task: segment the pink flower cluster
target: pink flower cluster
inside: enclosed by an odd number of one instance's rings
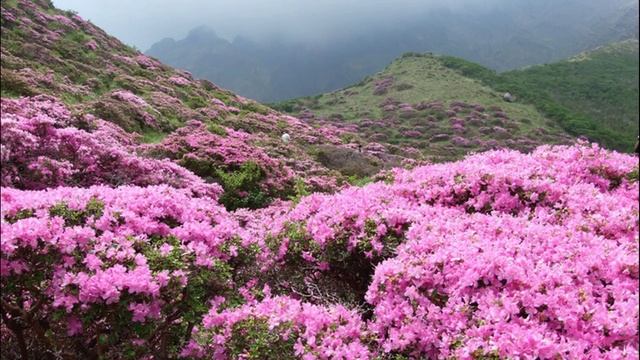
[[[603,356],[602,349],[609,349],[608,356],[617,358],[637,353],[638,292],[637,239],[626,239],[620,244],[589,232],[569,230],[565,227],[537,223],[524,218],[476,214],[447,221],[438,216],[416,223],[407,233],[407,242],[398,248],[398,256],[379,265],[367,295],[367,301],[375,307],[375,319],[369,328],[379,334],[387,334],[381,344],[385,352],[400,351],[416,356],[467,358],[479,351],[486,354],[496,353],[505,358],[596,358]]]
[[[51,97],[38,96],[33,98],[11,99],[2,99],[1,106],[1,177],[2,185],[25,189],[40,189],[59,186],[88,186],[96,184],[148,186],[146,185],[167,184],[181,188],[189,188],[197,193],[215,198],[221,193],[221,188],[215,184],[208,184],[187,170],[170,161],[145,158],[136,155],[133,138],[113,124],[87,116],[82,120],[74,119],[64,105]],[[94,129],[89,132],[73,126],[77,121],[86,122]]]
[[[637,159],[631,156],[607,151],[596,146],[542,146],[530,156],[513,151],[494,151],[468,157],[463,161],[419,167],[412,170],[394,170],[392,184],[375,183],[362,188],[348,188],[334,195],[314,194],[305,198],[284,217],[270,220],[270,232],[277,235],[289,222],[304,222],[309,235],[322,246],[333,239],[339,239],[347,232],[349,248],[355,248],[358,242],[368,237],[365,228],[367,219],[375,221],[376,225],[399,230],[424,215],[416,210],[426,207],[446,207],[466,215],[478,212],[489,214],[507,214],[550,223],[567,225],[568,218],[556,216],[556,212],[571,209],[580,220],[578,227],[588,226],[589,231],[618,237],[633,238],[633,230],[638,227],[633,221],[638,208],[633,206],[638,197],[634,192],[638,182],[630,184],[624,177],[637,166]],[[584,215],[584,211],[599,212],[597,217]],[[593,195],[585,199],[580,193]]]
[[[191,83],[189,80],[181,76],[173,76],[169,78],[168,81],[175,85],[182,86],[190,85]]]
[[[202,328],[197,330],[194,337],[182,352],[183,356],[199,358],[228,358],[230,350],[236,352],[235,356],[241,358],[250,357],[250,345],[254,339],[247,338],[241,349],[231,349],[231,338],[239,335],[233,332],[248,322],[264,322],[265,327],[283,342],[292,339],[293,356],[303,359],[372,359],[372,354],[364,340],[367,336],[364,324],[357,313],[339,305],[328,307],[323,307],[302,302],[286,297],[269,297],[259,302],[251,302],[241,307],[219,311],[215,305],[203,319]]]
[[[219,169],[234,169],[247,162],[254,162],[267,174],[263,186],[266,190],[273,191],[280,190],[292,180],[293,176],[292,170],[280,161],[268,155],[261,149],[251,144],[253,139],[251,134],[227,128],[222,128],[227,134],[223,136],[209,131],[204,123],[195,120],[187,123],[186,126],[175,131],[165,139],[162,143],[148,147],[147,153],[161,155],[182,163],[210,164],[207,168],[211,170]]]
[[[155,335],[122,328],[115,335],[118,342],[141,340],[152,346],[160,332],[177,319],[175,309],[192,306],[193,301],[206,302],[208,297],[194,299],[192,281],[204,271],[213,271],[238,255],[240,248],[249,244],[242,240],[238,225],[219,204],[205,198],[192,198],[190,190],[179,190],[166,186],[138,187],[122,186],[116,189],[100,186],[86,188],[60,188],[43,191],[25,191],[2,187],[0,259],[3,311],[9,311],[10,316],[26,321],[44,319],[52,327],[66,329],[68,336],[83,336],[88,339],[114,329],[123,316],[134,323],[150,323],[158,329]],[[59,341],[65,338],[64,332],[54,335]]]
[[[97,50],[99,47],[96,41],[92,39],[86,43],[85,42],[85,47],[93,51]]]
[[[147,102],[143,99],[138,96],[127,90],[117,90],[113,92],[112,91],[111,96],[115,99],[120,100],[128,103],[137,107],[144,108],[149,106]]]
[[[302,247],[300,260],[313,264],[318,272],[343,267],[344,257],[333,258],[337,246],[347,253],[361,253],[376,266],[373,280],[362,278],[368,286],[366,300],[374,309],[374,318],[368,325],[383,353],[402,353],[412,357],[443,358],[453,356],[460,358],[496,354],[501,357],[561,358],[635,358],[638,348],[638,182],[626,179],[639,166],[636,157],[606,151],[595,146],[542,147],[529,156],[511,151],[495,151],[469,157],[461,162],[435,165],[395,172],[393,184],[375,183],[362,188],[349,188],[335,195],[314,195],[304,198],[296,208],[279,212],[263,212],[257,221],[268,227],[250,226],[255,237],[282,239],[272,256],[275,266],[300,250],[300,244],[290,241],[290,224],[301,224],[312,245]]]
[[[160,63],[156,60],[152,58],[142,54],[138,54],[134,59],[137,64],[143,68],[150,70],[154,70],[160,67],[161,67],[161,63]]]
[[[185,286],[197,282],[202,271],[230,271],[235,280],[217,280],[213,307],[194,329],[182,353],[187,356],[224,358],[250,356],[268,332],[268,346],[281,346],[296,357],[361,359],[399,354],[414,358],[429,358],[497,356],[507,358],[635,358],[638,348],[638,182],[628,175],[637,169],[637,158],[582,144],[571,146],[542,147],[529,156],[513,151],[497,151],[471,156],[461,162],[423,166],[410,170],[394,170],[385,181],[346,189],[334,195],[315,194],[302,198],[296,207],[280,202],[267,209],[230,214],[210,199],[192,197],[191,192],[167,187],[65,188],[43,191],[2,190],[2,286],[20,291],[24,305],[13,294],[2,298],[15,306],[13,316],[61,321],[69,336],[91,337],[108,325],[112,312],[129,314],[132,323],[151,324],[160,328],[179,326],[173,315]],[[371,273],[359,272],[355,274],[366,289],[362,296],[372,314],[365,320],[343,306],[303,302],[269,277],[294,265],[307,277],[315,279],[354,269],[354,261],[370,263]],[[138,349],[156,349],[157,341],[144,332],[121,335]],[[43,274],[37,289],[20,287],[28,277]],[[257,280],[264,286],[258,301],[252,292]],[[20,313],[20,307],[39,311],[37,316]],[[248,251],[257,257],[234,261]],[[269,287],[274,287],[281,295],[271,297]]]
[[[241,110],[231,105],[228,105],[219,99],[215,98],[211,98],[211,106],[212,104],[214,110],[221,112],[237,113]]]

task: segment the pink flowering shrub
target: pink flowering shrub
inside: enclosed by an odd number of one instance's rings
[[[143,108],[149,106],[145,100],[130,92],[126,90],[118,90],[111,93],[111,96],[115,99],[123,101],[135,106]]]
[[[450,358],[634,358],[638,350],[638,203],[637,158],[582,144],[541,148],[528,155],[512,151],[495,151],[471,156],[462,161],[388,172],[384,180],[361,187],[349,187],[333,195],[317,194],[301,197],[295,206],[283,201],[261,210],[241,210],[231,216],[216,203],[170,187],[70,188],[33,192],[2,188],[2,274],[3,306],[12,343],[26,337],[34,354],[47,347],[91,357],[119,347],[114,357],[156,355],[161,351],[192,357],[235,358]],[[43,323],[53,332],[38,333]],[[207,300],[213,300],[207,316]]]
[[[204,178],[221,182],[229,193],[224,196],[243,197],[242,191],[248,191],[246,195],[259,196],[258,191],[262,191],[266,197],[278,197],[280,193],[284,193],[292,186],[293,176],[292,170],[281,162],[269,156],[263,151],[251,144],[252,136],[247,133],[226,128],[209,126],[197,121],[189,121],[186,126],[177,130],[167,137],[162,143],[148,147],[147,153],[157,157],[167,157]],[[238,172],[236,179],[230,179],[228,175]],[[247,186],[240,186],[239,182],[245,181]],[[255,198],[256,202],[263,203],[263,200]]]
[[[113,124],[87,117],[90,121],[83,127],[89,127],[91,132],[72,126],[75,120],[64,106],[51,97],[38,96],[33,98],[11,99],[2,99],[1,136],[1,177],[2,185],[24,189],[41,189],[58,186],[80,186],[84,187],[96,184],[145,186],[149,185],[166,184],[181,188],[188,188],[196,193],[216,198],[221,192],[219,185],[206,183],[189,171],[170,161],[144,158],[135,154],[132,137]]]
[[[194,337],[181,354],[196,358],[222,358],[291,359],[299,358],[308,359],[372,359],[372,354],[365,342],[367,333],[363,322],[356,313],[341,306],[322,307],[285,297],[268,297],[262,301],[250,303],[240,307],[221,311],[214,306],[203,319],[202,326],[194,330]]]
[[[143,188],[123,186],[116,189],[106,187],[76,188],[60,188],[44,191],[23,191],[2,187],[1,236],[1,270],[2,308],[3,322],[15,335],[19,343],[28,342],[36,353],[54,352],[94,358],[139,358],[145,355],[164,356],[167,351],[175,352],[201,316],[206,312],[208,299],[233,292],[234,281],[241,281],[237,267],[250,255],[249,241],[242,238],[238,225],[222,207],[209,199],[192,198],[189,191],[160,186]]]
[[[91,40],[86,43],[85,42],[85,47],[93,51],[97,50],[99,46],[98,45],[95,40]]]
[[[423,135],[420,131],[414,130],[407,130],[402,132],[402,135],[409,138],[418,138],[422,136]]]
[[[168,79],[168,81],[175,85],[181,86],[185,86],[191,84],[191,82],[187,79],[181,76],[172,76],[172,77]]]
[[[367,295],[367,300],[374,308],[374,320],[370,329],[383,336],[382,346],[385,352],[399,352],[410,356],[451,357],[463,358],[496,355],[502,358],[599,358],[606,352],[611,358],[630,357],[637,351],[638,287],[637,239],[625,240],[620,244],[594,234],[502,215],[489,216],[477,214],[452,222],[437,218],[425,219],[412,227],[407,234],[408,242],[398,249],[398,256],[379,265]]]
[[[271,279],[277,292],[294,294],[319,303],[331,299],[359,307],[358,296],[367,293],[364,309],[370,307],[374,317],[370,329],[377,333],[382,352],[404,354],[411,357],[483,356],[551,358],[555,356],[581,358],[581,353],[594,357],[607,353],[612,357],[629,357],[637,350],[638,292],[638,182],[630,179],[637,170],[637,158],[581,145],[572,147],[542,147],[530,156],[504,150],[473,156],[457,163],[432,165],[408,171],[396,171],[392,184],[377,183],[361,188],[351,188],[334,195],[315,194],[302,199],[295,209],[259,215],[256,221],[269,227],[251,226],[256,237],[274,239],[267,242],[273,261]],[[509,301],[509,311],[500,308]],[[341,284],[332,289],[327,284]]]
[[[161,65],[158,61],[145,55],[141,54],[138,54],[134,59],[137,64],[143,68],[150,70],[154,70],[160,67]]]

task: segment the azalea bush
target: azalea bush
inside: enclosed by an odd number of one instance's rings
[[[366,343],[368,339],[364,323],[356,313],[340,306],[323,307],[302,302],[286,297],[268,297],[262,301],[250,303],[237,308],[220,310],[214,306],[204,318],[201,327],[194,330],[194,338],[183,350],[182,355],[197,358],[219,358],[284,359],[310,358],[317,359],[371,359],[373,355]]]
[[[138,358],[144,355],[162,356],[178,352],[194,327],[208,309],[208,301],[217,296],[233,297],[238,283],[242,283],[242,265],[251,262],[253,249],[250,240],[244,239],[237,223],[220,205],[207,199],[192,198],[189,191],[160,186],[143,188],[123,186],[115,190],[107,187],[75,188],[60,188],[44,191],[25,191],[2,188],[1,277],[3,326],[13,333],[7,348],[24,355],[107,358]]]
[[[339,302],[358,308],[364,318],[371,319],[368,328],[376,339],[374,347],[382,354],[413,358],[482,357],[597,358],[632,358],[638,347],[638,205],[637,158],[582,144],[574,147],[542,147],[529,156],[510,151],[496,151],[472,156],[461,162],[396,171],[393,184],[376,183],[360,188],[350,188],[333,195],[316,194],[303,198],[295,208],[261,213],[256,222],[269,224],[264,228],[256,227],[254,235],[271,239],[267,246],[272,253],[274,291],[291,294],[316,303]]]
[[[262,207],[269,203],[272,198],[285,197],[293,190],[293,171],[281,161],[270,156],[261,149],[252,144],[253,138],[250,134],[222,127],[214,123],[207,125],[197,121],[189,121],[186,126],[177,130],[160,143],[147,146],[144,152],[150,156],[159,158],[166,157],[178,163],[208,181],[220,183],[225,191],[221,199],[222,203],[232,210],[239,208],[255,208]]]
[[[3,335],[15,351],[91,356],[139,357],[167,352],[174,356],[232,358],[519,358],[633,358],[638,348],[638,202],[637,159],[584,144],[571,147],[544,147],[529,155],[502,150],[472,156],[461,162],[397,170],[385,181],[346,189],[334,195],[314,194],[301,197],[296,205],[282,201],[267,208],[230,213],[211,199],[194,197],[191,191],[167,187],[65,188],[37,192],[2,188],[2,249]]]
[[[399,247],[397,256],[378,265],[366,299],[374,308],[374,320],[369,329],[379,334],[384,352],[396,352],[410,357],[459,358],[495,356],[501,358],[598,358],[606,356],[614,358],[637,356],[638,274],[637,239],[620,240],[621,244],[586,231],[574,231],[561,226],[544,225],[522,218],[475,214],[453,222],[438,218],[425,219],[411,229],[407,235],[408,242]]]
[[[23,189],[35,190],[58,186],[125,185],[152,185],[167,184],[181,188],[187,188],[197,193],[216,198],[222,189],[216,184],[207,183],[189,171],[168,160],[159,160],[138,156],[136,152],[136,140],[132,135],[124,132],[119,127],[89,115],[74,117],[65,106],[55,99],[47,96],[38,96],[33,98],[3,99],[1,104],[2,116],[0,122],[1,130],[1,170],[0,174],[2,185]]]

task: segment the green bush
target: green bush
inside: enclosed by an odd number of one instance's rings
[[[279,334],[285,331],[286,328],[291,327],[287,323],[280,325],[273,330],[269,325],[265,319],[249,318],[234,325],[233,330],[233,335],[230,340],[225,346],[229,351],[230,358],[242,358],[259,360],[280,359],[296,359],[294,348],[298,335],[294,330],[285,341]]]
[[[224,127],[216,123],[215,123],[212,122],[207,124],[207,130],[212,133],[215,134],[222,136],[226,136],[227,134],[227,132]]]
[[[293,190],[293,194],[289,196],[289,200],[290,200],[297,204],[304,197],[310,195],[310,192],[305,184],[303,179],[297,177],[294,181]]]
[[[234,210],[240,208],[247,208],[254,209],[264,207],[270,200],[267,194],[261,189],[260,184],[265,177],[265,173],[258,164],[250,161],[241,165],[239,169],[235,171],[227,172],[220,170],[216,170],[216,176],[224,190],[224,192],[219,200],[229,210]]]
[[[54,46],[54,50],[60,54],[63,59],[72,59],[87,64],[92,62],[97,59],[96,54],[92,51],[88,51],[85,47],[85,43],[92,39],[82,31],[71,31],[59,40]]]

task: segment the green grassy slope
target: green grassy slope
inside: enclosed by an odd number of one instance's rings
[[[501,146],[527,149],[534,145],[544,142],[554,143],[567,141],[564,131],[553,122],[549,121],[531,105],[505,102],[500,93],[487,86],[480,81],[463,75],[457,70],[445,66],[442,57],[427,54],[423,55],[410,53],[396,60],[381,72],[345,89],[313,97],[295,99],[273,105],[277,109],[296,114],[303,118],[310,112],[315,120],[321,120],[345,123],[358,126],[360,134],[368,138],[381,139],[389,143],[415,147],[437,160],[454,158],[467,152],[487,148],[486,143]],[[406,117],[400,112],[386,111],[383,105],[391,102],[408,104],[419,111]],[[456,131],[452,127],[455,117],[464,121],[464,131]],[[442,103],[442,108],[420,109],[419,103]],[[467,109],[459,109],[455,115],[447,114],[459,102],[467,104]],[[462,147],[452,141],[457,136],[474,143]],[[371,120],[388,124],[371,131]],[[507,129],[508,134],[491,131],[495,126]],[[386,78],[391,85],[384,91],[379,89]],[[407,131],[420,130],[421,135],[406,136]],[[480,105],[486,109],[474,112],[474,105]],[[444,136],[436,137],[443,134],[450,135],[448,139],[441,140]],[[505,113],[508,119],[499,119]],[[469,120],[476,117],[482,121]],[[431,117],[432,121],[424,120]]]
[[[515,95],[522,101],[532,104],[546,116],[556,121],[568,132],[575,135],[583,135],[608,147],[623,151],[631,151],[638,132],[639,111],[638,94],[639,69],[638,56],[638,40],[633,39],[604,46],[563,61],[499,74],[475,64],[452,57],[442,57],[443,64],[461,74],[477,80],[500,91],[508,91]]]

